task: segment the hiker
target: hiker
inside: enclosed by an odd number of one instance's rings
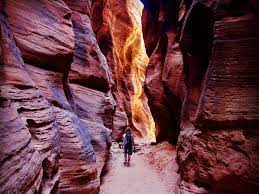
[[[124,164],[125,165],[130,166],[131,154],[132,156],[133,149],[133,147],[135,152],[134,136],[129,127],[127,127],[125,131],[125,134],[123,136],[124,154],[124,159],[125,157]]]

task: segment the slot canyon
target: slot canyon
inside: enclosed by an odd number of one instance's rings
[[[143,194],[258,194],[259,190],[259,9],[259,0],[0,0],[0,170],[0,193],[24,193]],[[129,125],[135,137],[136,151],[132,156],[131,166],[127,167],[123,166],[124,153],[121,147],[125,130]]]

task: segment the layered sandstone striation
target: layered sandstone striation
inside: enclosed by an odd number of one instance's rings
[[[142,20],[145,43],[150,59],[147,69],[145,85],[151,111],[157,127],[157,136],[158,140],[162,139],[177,140],[177,158],[181,180],[179,184],[181,192],[196,193],[255,193],[258,189],[258,134],[257,124],[259,119],[257,94],[258,86],[258,37],[258,3],[254,1],[197,1],[185,1],[181,4],[170,2],[145,1],[145,7]],[[168,10],[176,10],[174,14]],[[177,132],[180,128],[179,138]]]
[[[157,160],[155,165],[168,178],[170,171],[177,177],[176,169],[180,176],[177,188],[169,190],[181,193],[257,193],[259,186],[258,142],[259,104],[257,91],[259,90],[258,45],[259,30],[258,1],[252,0],[245,1],[223,0],[164,1],[148,0],[139,1],[121,0],[84,0],[80,1],[64,0],[29,0],[1,0],[0,5],[0,74],[0,147],[0,193],[98,193],[102,171],[108,156],[111,139],[120,140],[126,126],[130,125],[138,137],[151,138],[156,137],[157,141],[168,140],[176,145],[178,168],[172,156],[163,156],[168,150],[169,145],[159,144],[154,148],[155,154],[151,152],[146,156]],[[172,178],[172,186],[178,181]],[[161,159],[162,165],[157,164]]]
[[[43,177],[42,160],[50,158],[51,153],[57,156],[58,152],[55,152],[55,148],[59,148],[57,143],[55,146],[54,137],[59,135],[53,130],[54,120],[51,116],[52,111],[49,103],[43,98],[26,71],[22,60],[20,51],[16,47],[14,39],[8,27],[5,14],[1,13],[0,15],[1,29],[1,71],[0,88],[1,94],[0,109],[1,113],[0,122],[1,136],[0,141],[1,145],[0,160],[1,164],[0,168],[1,172],[1,177],[0,184],[2,193],[6,192],[15,191],[22,193],[39,191]],[[42,134],[37,135],[38,128],[34,126],[33,128],[29,126],[30,119],[23,113],[31,112],[30,117],[38,118],[39,123],[41,123],[41,116],[44,111],[46,112],[50,112],[49,117],[44,118],[48,122],[49,128]],[[35,135],[43,137],[42,141],[37,141]],[[41,144],[45,145],[45,150],[39,145]],[[20,116],[21,112],[25,116]],[[54,171],[54,167],[49,169]],[[32,107],[33,103],[37,106]]]
[[[258,39],[259,31],[255,28],[258,24],[258,16],[256,11],[254,2],[232,2],[227,3],[221,2],[217,4],[204,4],[197,1],[192,4],[186,17],[182,32],[182,43],[183,51],[192,50],[191,57],[187,53],[182,55],[187,58],[183,65],[189,66],[189,74],[187,73],[189,85],[187,89],[187,93],[183,110],[182,127],[182,131],[179,138],[178,147],[178,159],[180,166],[180,171],[183,179],[182,183],[183,189],[189,190],[193,192],[202,192],[219,193],[255,193],[258,189],[258,153],[257,149],[258,145],[258,138],[257,125],[259,117],[258,110],[258,101],[256,92],[258,89],[258,75],[259,71],[258,64]],[[215,22],[212,30],[209,24],[205,27],[196,29],[188,32],[188,27],[196,21],[201,24],[210,22],[213,18]],[[196,67],[196,73],[192,73],[191,66]],[[193,49],[199,50],[200,51],[204,50],[203,55]],[[213,36],[213,41],[209,38],[210,34]],[[207,53],[209,47],[212,54]],[[198,79],[203,75],[203,80]],[[191,187],[194,185],[198,187]]]
[[[106,159],[111,141],[111,130],[113,126],[113,116],[116,104],[111,94],[111,89],[113,82],[106,60],[98,45],[91,26],[90,13],[91,1],[82,1],[79,6],[72,1],[10,1],[1,1],[1,75],[1,130],[5,133],[1,137],[1,176],[0,180],[1,186],[0,192],[37,193],[63,192],[76,193],[98,193],[100,182],[99,178]]]

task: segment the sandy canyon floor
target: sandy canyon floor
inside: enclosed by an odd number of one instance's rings
[[[106,172],[102,178],[101,182],[100,194],[167,194],[171,194],[176,192],[176,186],[178,178],[177,170],[178,168],[176,161],[175,163],[176,152],[175,147],[166,142],[161,143],[156,145],[150,145],[150,143],[146,143],[139,141],[141,142],[137,142],[137,152],[132,155],[131,167],[125,167],[123,163],[124,161],[123,149],[119,149],[119,144],[115,142],[111,145],[110,157],[106,167]]]

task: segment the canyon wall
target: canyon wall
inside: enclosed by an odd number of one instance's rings
[[[91,1],[86,0],[78,4],[73,1],[46,1],[7,0],[9,1],[1,1],[1,62],[0,102],[1,108],[0,120],[1,132],[0,143],[1,147],[0,158],[0,193],[53,193],[57,192],[64,193],[97,193],[100,185],[100,175],[106,159],[111,141],[111,130],[113,126],[113,116],[116,104],[111,94],[112,78],[107,62],[98,45],[91,24]]]
[[[0,192],[39,193],[97,193],[99,189],[101,172],[108,157],[108,152],[111,142],[111,137],[116,140],[121,140],[125,127],[130,124],[137,137],[154,138],[155,126],[147,102],[147,98],[143,90],[146,67],[148,60],[142,35],[141,20],[143,5],[140,1],[123,1],[101,0],[97,1],[85,0],[81,1],[59,0],[55,1],[43,0],[39,1],[13,0],[1,0],[1,68],[0,101],[1,109],[0,120],[2,135],[0,139],[1,150],[0,173]]]
[[[147,98],[143,90],[146,68],[149,59],[146,53],[145,47],[142,34],[141,19],[143,5],[139,0],[135,1],[124,0],[120,1],[107,0],[99,1],[94,2],[93,9],[93,19],[94,27],[100,47],[104,54],[105,54],[113,76],[115,87],[113,94],[117,102],[117,106],[115,114],[119,117],[123,117],[127,116],[129,126],[133,129],[136,136],[147,138],[154,138],[155,128],[154,122],[147,103]],[[115,138],[117,139],[121,138],[121,132],[115,129],[113,132]]]
[[[259,85],[258,50],[258,1],[203,1],[199,0],[178,2],[179,4],[168,1],[151,1],[144,1],[145,7],[142,20],[145,43],[150,59],[147,69],[145,85],[145,90],[148,97],[150,108],[157,127],[157,141],[167,139],[173,143],[177,141],[177,158],[181,178],[179,185],[181,193],[257,193],[259,187],[258,160],[258,137],[259,105],[257,93]]]
[[[151,138],[156,137],[157,141],[167,140],[177,145],[177,159],[181,179],[178,184],[180,193],[255,193],[258,189],[259,175],[258,134],[259,110],[258,91],[259,87],[258,28],[258,1],[211,0],[173,1],[142,0],[145,9],[140,1],[122,0],[84,0],[80,1],[64,0],[51,1],[1,0],[0,5],[1,40],[0,55],[0,147],[0,193],[98,193],[101,173],[108,155],[111,139],[120,140],[126,126],[130,125],[138,137]]]
[[[157,141],[168,140],[173,143],[176,143],[179,131],[181,106],[185,93],[184,77],[182,73],[183,69],[183,64],[182,55],[179,48],[179,42],[177,37],[178,29],[178,20],[181,10],[180,4],[175,1],[157,1],[143,1],[145,4],[145,8],[143,12],[142,23],[144,40],[147,48],[147,53],[151,56],[147,68],[145,82],[145,91],[147,95],[149,104],[156,126],[156,135]]]

